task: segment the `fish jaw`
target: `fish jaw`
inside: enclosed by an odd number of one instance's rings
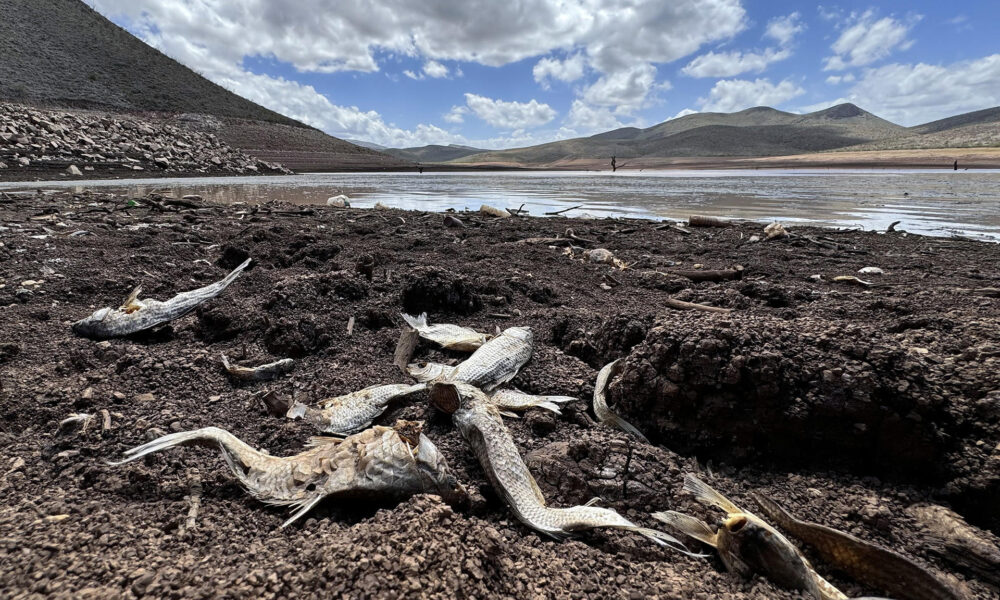
[[[444,457],[427,437],[421,433],[414,456],[420,476],[426,489],[435,491],[447,504],[456,507],[468,506],[469,496],[465,488],[451,472]]]
[[[113,309],[106,307],[96,311],[91,315],[72,324],[71,328],[76,335],[93,339],[104,339],[107,337],[111,337],[105,324],[105,321]]]
[[[754,572],[763,575],[784,588],[816,592],[816,584],[810,568],[802,555],[788,539],[759,519],[746,513],[728,514],[723,521],[717,536],[720,556],[729,569],[748,579]]]

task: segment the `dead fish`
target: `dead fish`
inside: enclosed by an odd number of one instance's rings
[[[757,493],[755,499],[765,516],[794,537],[814,548],[823,559],[842,570],[863,584],[878,588],[903,600],[961,600],[965,596],[909,559],[897,553],[864,541],[852,535],[815,523],[798,520],[776,502]]]
[[[78,335],[94,339],[104,339],[129,335],[144,330],[169,322],[187,314],[201,304],[217,296],[223,291],[246,269],[252,259],[248,259],[221,280],[201,288],[181,293],[166,301],[148,300],[138,300],[142,288],[138,286],[118,309],[104,308],[98,310],[91,315],[73,324],[72,329]]]
[[[530,327],[510,327],[494,338],[486,342],[467,359],[455,367],[451,373],[446,375],[446,380],[466,383],[489,391],[514,378],[521,367],[530,359],[532,351],[533,335]]]
[[[906,508],[907,513],[914,517],[922,527],[924,539],[930,550],[959,569],[970,573],[1000,589],[1000,546],[995,535],[970,525],[958,514],[943,506],[931,504],[918,504]]]
[[[407,324],[418,332],[421,337],[438,344],[444,348],[451,350],[473,352],[482,346],[491,336],[477,332],[469,328],[451,324],[441,324],[429,325],[427,321],[427,314],[423,313],[416,317],[401,312],[401,316]]]
[[[875,285],[874,283],[860,279],[854,276],[846,275],[839,276],[832,277],[832,282],[845,283],[849,283],[858,285],[866,287],[871,287]]]
[[[296,510],[280,527],[285,527],[305,514],[325,498],[400,499],[419,493],[437,494],[447,502],[458,505],[467,501],[466,491],[451,473],[444,458],[432,442],[419,431],[423,423],[398,421],[394,427],[374,427],[345,439],[324,443],[291,457],[274,457],[254,449],[224,429],[212,427],[167,435],[127,451],[125,460],[109,464],[120,465],[168,448],[183,445],[203,445],[219,447],[232,472],[253,496],[266,504],[289,506]]]
[[[741,509],[718,492],[691,474],[686,474],[683,488],[693,494],[702,503],[722,509],[728,514],[716,530],[697,518],[673,511],[655,512],[652,516],[689,536],[715,548],[728,571],[749,579],[755,572],[764,575],[783,587],[796,590],[805,590],[818,600],[846,600],[846,596],[818,575],[798,549],[779,532],[758,517]]]
[[[593,410],[599,421],[629,433],[646,443],[649,441],[638,429],[609,409],[606,400],[606,391],[611,379],[620,372],[622,365],[621,358],[605,366],[599,371],[595,385],[593,403]]]
[[[570,402],[578,399],[567,396],[549,396],[528,394],[515,389],[504,389],[496,391],[489,395],[489,401],[501,411],[521,411],[536,407],[545,409],[560,415],[561,413],[559,404]]]
[[[414,385],[401,384],[375,385],[344,395],[320,401],[318,409],[295,401],[285,416],[292,419],[301,418],[314,426],[322,432],[343,435],[354,433],[371,425],[372,421],[384,412],[392,400],[426,389],[426,384],[420,383]]]
[[[282,359],[255,367],[247,367],[231,364],[227,356],[222,353],[221,358],[222,364],[227,373],[235,379],[243,381],[268,381],[286,373],[292,370],[294,363],[293,359]]]
[[[493,487],[511,508],[519,520],[529,527],[557,539],[563,539],[575,532],[595,528],[614,528],[636,532],[660,544],[683,549],[683,545],[675,538],[664,533],[638,526],[611,509],[592,506],[592,502],[586,505],[563,508],[549,508],[541,491],[520,455],[509,432],[504,424],[497,408],[483,392],[474,386],[462,383],[440,383],[435,385],[451,387],[460,399],[460,407],[452,414],[452,420],[474,452]]]

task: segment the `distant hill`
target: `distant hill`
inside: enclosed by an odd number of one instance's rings
[[[485,150],[461,145],[426,145],[428,146],[406,148],[400,149],[388,148],[383,151],[398,158],[414,162],[433,163],[445,162],[483,152]]]
[[[407,163],[340,140],[234,94],[159,52],[105,18],[80,0],[0,0],[0,100],[45,107],[86,108],[117,112],[147,112],[211,115],[220,121],[208,120],[216,134],[230,144],[266,160],[276,160],[276,154],[265,155],[254,151],[271,147],[280,148],[285,152],[308,152],[310,168],[341,168],[345,160],[356,167],[368,161],[374,168],[394,168]],[[307,148],[298,148],[305,141]]]
[[[382,145],[367,141],[363,140],[351,139],[344,139],[347,141],[355,145],[373,150],[382,151],[387,149],[387,147]]]
[[[875,150],[879,151],[894,150],[944,149],[957,148],[989,148],[1000,147],[1000,106],[957,115],[908,128],[904,135],[875,141],[851,148],[845,150],[858,151]]]
[[[787,155],[829,150],[908,135],[908,129],[880,118],[852,104],[843,104],[803,115],[780,111],[769,107],[756,107],[733,113],[697,113],[670,120],[645,129],[624,128],[591,136],[518,149],[485,152],[458,159],[462,163],[500,163],[538,166],[553,165],[578,159],[606,159],[614,155],[623,160],[642,157],[734,157]]]
[[[913,132],[921,134],[928,134],[951,130],[972,125],[993,124],[1000,124],[1000,106],[987,109],[966,113],[920,125],[910,128]]]

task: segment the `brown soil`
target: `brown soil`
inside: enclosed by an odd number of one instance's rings
[[[454,322],[487,330],[519,324],[534,327],[537,350],[514,384],[527,392],[578,395],[560,418],[539,410],[507,423],[551,505],[566,506],[594,498],[647,526],[650,511],[670,509],[716,518],[680,489],[684,472],[697,472],[750,510],[753,490],[769,494],[799,515],[887,546],[963,581],[973,598],[997,598],[997,590],[941,561],[927,546],[907,506],[924,501],[951,505],[978,526],[1000,531],[995,512],[1000,459],[999,300],[962,290],[1000,286],[1000,256],[995,245],[957,239],[794,228],[805,237],[750,244],[761,224],[682,233],[642,220],[494,219],[460,213],[465,229],[445,228],[440,214],[296,207],[292,205],[171,207],[163,212],[109,194],[0,195],[0,589],[4,598],[213,597],[801,598],[760,578],[744,582],[727,574],[718,560],[691,558],[652,546],[641,536],[599,531],[562,543],[540,537],[517,522],[493,491],[451,422],[416,394],[378,420],[425,419],[426,430],[475,498],[469,509],[456,512],[434,497],[420,496],[394,506],[324,504],[301,523],[279,531],[286,512],[262,505],[240,489],[216,451],[176,449],[122,467],[107,466],[126,449],[167,432],[216,425],[273,454],[294,454],[312,433],[306,425],[269,416],[260,398],[266,391],[311,402],[373,384],[407,381],[391,364],[402,310],[429,311],[432,322]],[[140,282],[148,297],[162,299],[212,281],[248,255],[257,261],[223,296],[160,331],[99,343],[74,336],[68,325],[99,307],[116,305]],[[593,423],[588,407],[597,370],[608,360],[627,356],[624,374],[611,385],[609,402],[652,438],[652,446]],[[555,234],[569,228],[637,266],[625,271],[569,258],[561,250],[516,241]],[[273,382],[233,385],[218,364],[221,352],[252,364],[294,355],[295,371]],[[668,273],[698,264],[709,270],[744,265],[743,280],[698,284]],[[885,269],[875,289],[828,282],[866,265]],[[733,308],[730,314],[676,312],[662,307],[667,297]],[[877,594],[815,559],[818,570],[851,596]],[[97,415],[86,430],[58,425],[73,412]],[[418,358],[454,362],[462,357],[420,346]],[[201,499],[195,527],[186,526],[192,494]]]

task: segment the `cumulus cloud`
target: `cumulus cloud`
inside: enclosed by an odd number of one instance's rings
[[[794,12],[786,16],[776,17],[769,21],[765,31],[765,36],[775,40],[782,46],[788,46],[798,34],[805,30],[806,26],[802,22],[800,13]]]
[[[684,108],[672,117],[667,120],[677,119],[678,118],[692,114],[696,114],[699,112],[688,108]]]
[[[842,83],[849,83],[855,81],[855,75],[852,73],[847,73],[843,75],[831,75],[826,78],[826,83],[833,85],[838,85]]]
[[[533,79],[547,89],[549,79],[556,79],[565,82],[571,82],[583,77],[585,65],[585,60],[583,54],[576,54],[563,60],[552,58],[543,58],[533,67]]]
[[[944,65],[916,64],[893,64],[866,70],[843,98],[836,100],[833,104],[846,101],[852,102],[876,114],[899,124],[910,126],[962,113],[1000,105],[1000,53],[981,58]]]
[[[912,27],[921,17],[915,16],[904,22],[891,17],[876,18],[874,11],[870,10],[860,15],[852,14],[840,35],[830,48],[836,53],[824,60],[824,70],[842,70],[847,68],[867,65],[887,57],[896,49],[905,50],[912,46],[913,41],[908,39],[907,35]]]
[[[463,123],[465,115],[469,113],[468,107],[456,105],[451,108],[449,112],[444,115],[443,118],[446,122],[458,124]]]
[[[526,103],[494,99],[466,92],[465,96],[467,108],[475,115],[489,124],[500,129],[515,130],[539,126],[549,122],[555,118],[557,112],[547,104],[541,103],[534,99]]]
[[[598,107],[592,106],[579,99],[573,101],[571,108],[563,124],[582,135],[615,129],[625,126],[608,107]]]
[[[425,63],[422,70],[425,75],[432,78],[443,78],[448,76],[449,70],[446,66],[435,60],[430,60]]]
[[[627,69],[623,69],[603,76],[583,91],[583,100],[592,105],[603,106],[615,106],[619,112],[628,113],[643,106],[652,89],[657,85],[662,89],[669,89],[669,82],[663,82],[656,84],[656,68],[650,64],[641,64]]]
[[[624,113],[641,105],[656,86],[651,63],[671,62],[694,52],[707,43],[728,39],[747,27],[747,15],[739,0],[604,0],[527,0],[507,3],[490,0],[469,0],[462,2],[415,2],[408,0],[332,3],[328,0],[302,0],[292,3],[275,0],[92,0],[102,14],[126,20],[133,31],[150,44],[216,82],[225,82],[234,89],[252,91],[245,81],[254,81],[270,90],[294,83],[254,74],[243,68],[245,58],[262,57],[289,64],[298,72],[377,71],[392,57],[406,56],[425,60],[423,70],[404,72],[410,78],[462,75],[458,64],[447,70],[442,61],[466,61],[493,67],[576,48],[578,52],[567,59],[538,65],[541,80],[576,80],[587,65],[601,74],[586,101],[604,106],[617,97],[625,103],[615,109]],[[386,125],[379,115],[354,109],[386,137],[380,138],[331,122],[325,102],[342,114],[352,113],[352,109],[334,104],[310,87],[301,85],[296,95],[313,96],[308,103],[269,94],[261,102],[279,112],[296,103],[320,112],[297,115],[333,134],[367,139],[391,146],[402,135],[418,135],[419,127],[408,132]]]
[[[729,77],[748,72],[758,73],[764,70],[771,63],[785,59],[792,55],[790,50],[769,48],[760,53],[734,51],[717,53],[712,51],[697,57],[682,69],[683,74],[693,77]]]
[[[788,79],[784,80],[777,84],[773,84],[767,79],[745,80],[731,79],[718,81],[711,90],[708,97],[700,99],[701,110],[705,112],[733,112],[756,106],[777,106],[804,93],[803,89]]]

